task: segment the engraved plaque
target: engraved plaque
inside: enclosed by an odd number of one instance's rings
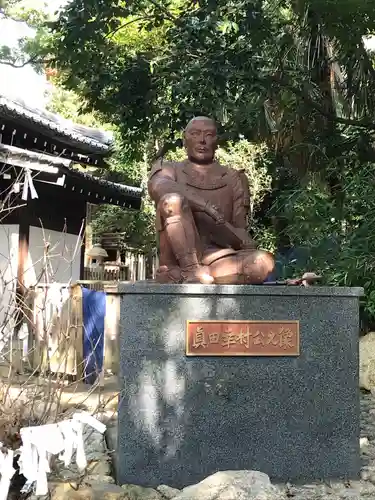
[[[299,356],[299,321],[238,321],[224,320],[222,321],[187,321],[186,330],[186,356]]]

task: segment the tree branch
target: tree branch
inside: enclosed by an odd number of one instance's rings
[[[174,22],[175,22],[179,19],[178,18],[174,16],[163,6],[159,4],[154,0],[149,0],[152,5],[159,10],[164,13],[165,16],[170,20]]]
[[[113,37],[117,32],[130,25],[134,23],[142,20],[153,19],[153,17],[151,16],[140,16],[125,23],[119,26],[105,36],[105,38]]]
[[[153,157],[152,159],[152,163],[155,162],[161,158],[163,158],[168,152],[173,150],[179,147],[182,147],[182,140],[179,138],[172,142],[168,142],[166,143],[161,147],[159,149]]]
[[[3,60],[0,59],[0,65],[6,65],[10,66],[14,68],[20,69],[30,64],[44,64],[49,63],[54,61],[56,59],[38,59],[38,56],[34,56],[29,59],[24,62],[25,63],[19,64],[15,63],[15,62]]]

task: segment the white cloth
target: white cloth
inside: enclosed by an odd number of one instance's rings
[[[13,467],[13,462],[14,454],[13,450],[8,449],[0,452],[0,473],[1,477],[0,482],[0,500],[7,500],[11,480],[16,471]],[[2,443],[0,443],[0,447],[2,448]]]
[[[76,459],[77,467],[81,470],[85,470],[87,463],[84,447],[83,432],[83,425],[86,424],[92,427],[100,433],[104,433],[106,426],[86,412],[74,414],[72,419],[53,424],[44,425],[44,426],[24,428],[20,431],[22,442],[19,461],[20,473],[24,475],[26,479],[26,483],[22,491],[27,492],[36,483],[35,495],[46,495],[48,491],[47,474],[50,470],[48,458],[49,454],[54,455],[59,455],[65,466],[68,466],[71,462],[74,450],[76,453]]]

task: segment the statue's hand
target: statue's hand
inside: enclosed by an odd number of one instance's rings
[[[206,212],[216,223],[217,224],[223,224],[225,221],[224,215],[222,214],[217,206],[209,204],[207,204],[206,207]]]

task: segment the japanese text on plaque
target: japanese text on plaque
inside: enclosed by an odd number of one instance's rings
[[[187,354],[197,356],[223,356],[227,355],[240,356],[295,356],[299,354],[299,321],[263,322],[248,321],[238,322],[225,321],[221,322],[209,321],[187,321]]]

